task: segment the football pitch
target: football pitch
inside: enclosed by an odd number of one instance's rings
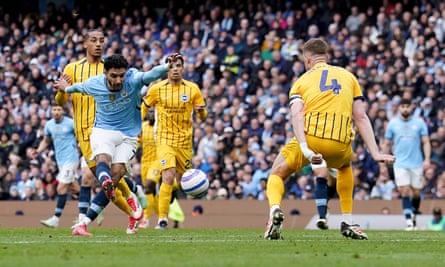
[[[92,229],[93,237],[71,236],[71,229],[46,229],[0,228],[0,267],[15,266],[77,266],[150,266],[154,267],[167,266],[247,266],[251,267],[316,266],[334,267],[343,266],[444,266],[445,232],[416,231],[412,232],[398,231],[367,231],[370,240],[354,240],[342,238],[338,230],[283,230],[283,240],[263,240],[263,230],[202,229],[170,229],[163,231],[151,229],[143,229],[136,235],[125,235],[125,229]]]

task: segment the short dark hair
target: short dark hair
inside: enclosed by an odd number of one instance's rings
[[[85,35],[84,38],[85,41],[88,40],[88,39],[92,33],[100,33],[104,34],[102,30],[98,28],[92,28],[94,29],[89,29]]]
[[[122,68],[127,69],[129,65],[128,61],[127,61],[123,55],[119,54],[115,54],[105,58],[104,63],[104,69],[107,71],[113,68],[120,69]]]
[[[410,99],[404,98],[400,100],[399,105],[411,105],[412,103],[412,101]]]

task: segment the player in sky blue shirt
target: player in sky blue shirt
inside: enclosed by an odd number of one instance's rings
[[[416,220],[415,215],[418,214],[420,205],[420,191],[423,186],[422,181],[424,169],[429,168],[431,163],[431,147],[428,130],[426,123],[422,118],[412,116],[413,106],[410,99],[402,99],[399,104],[398,110],[399,112],[398,116],[391,119],[387,126],[385,134],[385,140],[383,146],[384,152],[389,152],[392,146],[393,152],[397,159],[394,164],[394,173],[395,181],[402,198],[402,206],[406,221],[406,230],[416,230]]]
[[[63,107],[54,104],[51,109],[52,119],[45,124],[44,131],[44,137],[33,155],[36,156],[47,148],[52,141],[55,152],[56,161],[59,171],[57,178],[58,182],[57,189],[57,202],[55,212],[53,216],[46,220],[41,220],[42,224],[48,227],[57,227],[67,199],[67,193],[68,189],[71,189],[72,193],[78,193],[80,188],[77,179],[77,169],[79,165],[79,156],[74,128],[74,124],[72,119],[64,115]]]
[[[155,66],[150,72],[142,72],[134,68],[130,68],[125,74],[123,83],[119,82],[113,86],[117,89],[107,87],[112,83],[106,78],[106,74],[95,76],[82,83],[78,83],[66,88],[66,93],[84,93],[93,96],[96,102],[96,118],[94,126],[95,127],[107,130],[117,130],[130,137],[137,137],[141,131],[141,117],[140,113],[141,97],[140,92],[143,86],[161,77],[169,70],[167,65]]]
[[[86,231],[86,227],[109,202],[115,195],[114,186],[127,172],[126,165],[134,155],[137,147],[137,138],[141,131],[141,117],[140,113],[141,97],[141,90],[147,85],[166,74],[172,61],[171,57],[167,57],[167,64],[155,67],[147,72],[140,71],[134,68],[128,68],[128,62],[121,54],[115,54],[104,59],[104,74],[92,77],[84,82],[68,86],[68,82],[62,79],[56,82],[55,87],[67,93],[83,93],[93,96],[96,102],[96,114],[94,126],[90,138],[93,154],[97,163],[96,174],[108,199],[103,199],[100,194],[93,201],[93,205],[89,210],[85,219],[76,226],[73,231],[73,235],[91,235]]]

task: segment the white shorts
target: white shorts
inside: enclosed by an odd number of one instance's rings
[[[410,186],[417,189],[422,189],[423,187],[422,181],[423,177],[423,169],[424,168],[420,167],[418,168],[414,168],[410,169],[404,168],[394,168],[394,170],[395,182],[397,186]]]
[[[77,173],[77,169],[79,165],[79,162],[72,162],[74,163],[69,163],[64,165],[60,167],[59,172],[57,176],[57,179],[60,183],[69,184],[73,182],[78,178]]]
[[[90,137],[90,141],[92,149],[92,154],[93,159],[99,154],[109,154],[112,158],[112,163],[126,163],[130,161],[134,156],[137,148],[137,137],[130,137],[123,135],[120,131],[106,130],[98,128],[93,127],[91,136]]]

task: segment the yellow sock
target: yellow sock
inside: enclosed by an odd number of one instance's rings
[[[116,196],[112,201],[117,207],[123,211],[128,215],[131,216],[132,212],[132,211],[122,193],[118,188],[116,191],[115,189]]]
[[[352,168],[350,165],[349,167],[343,168],[338,170],[337,185],[337,190],[339,197],[340,206],[342,214],[347,213],[352,213],[353,200],[352,199],[354,183]]]
[[[131,192],[124,178],[121,178],[118,183],[117,186],[118,189],[121,190],[123,197],[126,199],[130,196]]]
[[[152,210],[157,216],[158,214],[158,202],[157,197],[153,194],[146,194],[147,202],[147,206],[145,210],[144,211],[144,218],[150,218]]]
[[[165,183],[162,183],[160,187],[159,194],[159,201],[158,205],[159,211],[159,218],[167,218],[171,199],[171,195],[173,190],[173,186]]]
[[[272,207],[274,205],[280,205],[281,203],[284,192],[284,183],[282,178],[277,175],[273,174],[271,174],[268,179],[267,184],[267,188],[266,192],[269,204],[269,207]]]

